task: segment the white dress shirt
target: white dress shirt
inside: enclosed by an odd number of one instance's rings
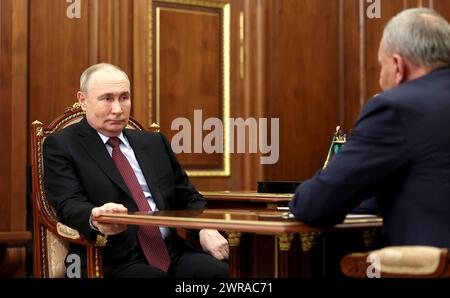
[[[136,158],[133,150],[128,141],[122,132],[118,137],[121,141],[119,145],[120,149],[127,159],[131,166],[136,176],[150,207],[154,211],[158,211],[156,204],[152,196],[142,171]],[[102,140],[106,147],[111,157],[113,148],[107,142],[110,138],[106,136],[97,131]],[[170,233],[170,229],[166,227],[160,227],[161,234],[165,239]]]

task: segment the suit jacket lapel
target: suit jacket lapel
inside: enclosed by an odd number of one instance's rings
[[[86,150],[88,154],[104,173],[121,189],[131,197],[131,195],[128,190],[119,172],[107,150],[105,146],[97,132],[92,128],[88,124],[86,119],[83,119],[80,123],[80,129],[79,133],[82,138],[81,139],[82,143]]]
[[[131,132],[127,130],[123,130],[133,150],[140,167],[146,180],[147,184],[150,189],[153,198],[159,210],[163,210],[167,209],[166,203],[161,194],[157,182],[159,182],[152,169],[156,168],[153,166],[154,160],[153,160],[150,152],[146,146],[141,140],[141,139]]]

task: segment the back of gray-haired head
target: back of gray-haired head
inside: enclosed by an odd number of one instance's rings
[[[100,63],[91,66],[85,70],[82,74],[80,78],[80,91],[87,93],[89,88],[89,83],[91,78],[94,73],[100,70],[107,70],[118,71],[122,73],[126,78],[129,81],[127,74],[120,68],[119,67],[112,64],[106,63]]]
[[[388,57],[395,53],[402,55],[416,65],[432,69],[437,67],[450,66],[450,27],[449,23],[432,9],[422,8],[406,9],[390,20],[384,29],[383,38],[383,45]]]

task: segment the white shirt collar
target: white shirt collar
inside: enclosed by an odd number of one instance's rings
[[[118,137],[121,141],[121,143],[125,145],[126,147],[131,148],[131,147],[128,141],[122,131]],[[98,131],[97,132],[98,134],[101,138],[104,144],[106,144],[109,139],[110,138],[104,135]]]

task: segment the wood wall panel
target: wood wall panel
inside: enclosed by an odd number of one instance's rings
[[[345,132],[354,125],[356,118],[359,113],[365,98],[361,95],[365,89],[365,73],[361,71],[361,65],[364,65],[364,55],[361,56],[360,32],[363,25],[361,21],[361,5],[360,0],[341,0],[339,4],[344,13],[340,20],[343,32],[340,33],[342,46],[341,48],[343,52],[341,54],[343,57],[342,69],[340,71],[340,80],[343,80],[341,93],[343,103],[343,107],[340,111],[340,123]]]
[[[132,8],[133,13],[132,24],[132,63],[131,67],[133,80],[132,85],[132,102],[133,114],[139,122],[145,125],[150,125],[148,116],[150,108],[149,105],[150,92],[149,83],[149,60],[150,56],[149,49],[150,45],[149,22],[148,17],[149,13],[148,9],[150,4],[147,0],[134,0]]]
[[[27,121],[26,117],[27,113],[27,44],[28,28],[27,23],[28,13],[26,0],[5,0],[0,2],[0,126],[2,130],[2,140],[0,144],[0,163],[2,170],[0,174],[0,235],[0,277],[9,276],[24,276],[25,244],[32,236],[26,230],[26,165]]]
[[[361,0],[317,0],[295,1],[231,0],[231,7],[231,117],[280,117],[280,160],[276,165],[261,166],[258,154],[231,155],[232,176],[227,178],[193,178],[200,189],[254,189],[258,180],[268,179],[283,180],[307,178],[321,166],[335,125],[343,124],[346,131],[352,127],[362,105],[373,94],[379,92],[377,50],[383,27],[389,18],[404,8],[423,5],[432,7],[450,19],[450,2],[445,0],[382,0],[382,19],[370,19],[365,16],[365,10],[369,4]],[[149,78],[154,75],[149,67],[151,43],[149,29],[149,0],[82,1],[81,19],[68,19],[66,15],[67,2],[54,0],[22,1],[23,11],[17,18],[12,18],[12,1],[2,1],[1,8],[2,92],[1,110],[4,115],[1,119],[6,138],[12,138],[21,127],[11,124],[26,116],[26,127],[35,119],[48,122],[74,101],[80,74],[88,65],[102,61],[118,64],[130,75],[133,91],[133,114],[140,121],[147,124],[153,108],[150,101],[152,89]],[[27,19],[29,23],[29,58],[27,66],[9,58],[12,52],[22,55],[21,51],[12,50],[12,30]],[[2,159],[2,165],[12,167],[12,163],[19,163],[27,136],[23,135],[11,146],[4,142],[0,144],[1,151],[16,155]],[[212,115],[218,113],[219,102],[211,100],[219,88],[217,83],[201,101],[207,104],[202,108]],[[165,131],[174,117],[190,115],[178,109],[182,105],[176,104],[172,110],[167,104],[162,112],[167,117],[162,127]],[[11,180],[7,174],[0,182],[3,190],[14,184],[16,188],[24,187],[24,180]],[[29,68],[29,76],[22,80],[13,80],[16,87],[11,88],[12,81],[8,79],[13,72],[22,77],[24,67]],[[29,112],[18,112],[22,107],[20,101],[9,101],[4,98],[22,98],[26,93]],[[177,42],[166,28],[165,43]],[[219,38],[215,29],[205,33],[210,40]],[[177,66],[174,62],[164,75],[170,77]],[[217,43],[207,44],[211,54],[218,49]],[[205,74],[212,77],[217,76],[211,69],[204,68]],[[166,91],[170,96],[171,87],[164,79]],[[0,216],[8,218],[3,207]],[[207,64],[215,66],[216,57]],[[184,91],[191,86],[184,82]],[[208,23],[212,28],[218,24]],[[29,18],[22,18],[29,12]],[[178,75],[177,81],[184,79]],[[201,94],[193,96],[201,99]]]
[[[178,158],[187,170],[192,169],[219,169],[223,166],[221,153],[208,154],[204,153],[203,147],[200,148],[200,152],[194,153],[195,141],[194,126],[194,110],[200,110],[202,114],[202,121],[212,116],[223,120],[224,95],[223,90],[223,62],[222,18],[219,10],[215,9],[208,10],[173,6],[175,7],[157,7],[155,13],[159,15],[159,24],[156,20],[157,42],[157,50],[155,58],[160,60],[155,65],[156,72],[155,89],[156,102],[159,109],[158,121],[166,135],[170,140],[178,130],[171,130],[171,122],[179,117],[187,118],[192,126],[188,134],[192,137],[190,149],[192,153],[179,153]],[[202,139],[208,134],[202,130],[201,139],[197,140],[202,146]],[[202,127],[203,121],[198,124]]]
[[[330,138],[338,121],[339,100],[338,37],[339,22],[337,13],[339,1],[319,0],[306,0],[304,1],[274,1],[269,13],[275,21],[268,30],[273,32],[268,34],[274,38],[271,44],[267,44],[268,57],[267,70],[268,80],[274,83],[267,86],[267,112],[270,117],[280,118],[280,158],[277,164],[264,166],[267,179],[288,180],[296,180],[308,178],[323,162]]]
[[[244,41],[240,39],[240,17],[243,7],[243,1],[239,0],[229,1],[155,1],[152,10],[153,18],[150,25],[152,38],[149,42],[151,65],[149,76],[150,86],[149,90],[150,98],[148,106],[150,118],[155,119],[158,108],[156,99],[158,79],[156,60],[157,47],[156,38],[156,7],[165,7],[162,11],[166,10],[167,33],[162,37],[160,50],[161,62],[166,59],[166,70],[161,63],[160,92],[160,110],[162,131],[168,135],[170,140],[175,131],[170,131],[170,124],[177,117],[183,116],[191,119],[195,108],[199,106],[204,110],[203,120],[207,117],[213,116],[224,120],[223,108],[224,88],[222,60],[228,54],[222,51],[224,44],[223,28],[224,24],[223,5],[229,3],[230,14],[229,25],[224,29],[229,31],[230,37],[230,52],[228,53],[230,61],[230,83],[229,88],[230,100],[229,104],[231,117],[243,117],[245,112],[249,114],[248,103],[242,100],[243,91],[242,86],[244,79],[239,77],[238,69],[243,66],[248,66],[245,61],[240,61],[239,56],[240,45],[244,46]],[[195,168],[190,173],[209,176],[195,177],[191,174],[192,181],[200,190],[228,189],[247,189],[256,187],[254,179],[250,181],[244,169],[246,164],[255,165],[250,160],[255,157],[242,154],[231,154],[230,162],[231,170],[231,176],[219,176],[215,173],[204,173],[205,166],[199,164],[218,160],[212,155],[207,156],[200,154],[194,154]],[[205,24],[199,28],[191,27],[190,23],[197,22],[209,15],[202,15],[197,12],[208,13],[221,22],[214,24]],[[177,155],[185,168],[190,169],[189,162],[181,154]],[[169,58],[175,54],[177,59],[183,58],[184,62],[175,63],[170,59],[164,58],[164,54]],[[176,29],[177,23],[184,23],[188,28]],[[187,21],[182,19],[197,17],[196,21]],[[190,61],[200,61],[195,66],[189,65]],[[174,98],[182,99],[180,104],[174,103]],[[199,73],[203,74],[203,78],[194,79]],[[169,11],[172,18],[169,23],[167,17]],[[182,49],[187,46],[194,46],[194,49]],[[184,86],[185,92],[176,89]],[[163,42],[167,44],[163,54]],[[167,80],[162,78],[165,70]],[[182,79],[177,79],[177,74],[181,74]],[[200,33],[203,37],[193,38]],[[206,38],[201,45],[197,42]],[[165,20],[161,13],[161,22]],[[168,91],[163,94],[163,87]],[[190,38],[182,37],[187,34]],[[192,10],[189,17],[188,10]],[[216,40],[213,44],[209,41]]]
[[[0,173],[0,187],[2,191],[0,197],[0,231],[21,231],[25,229],[26,169],[26,156],[27,128],[26,118],[27,108],[27,90],[26,86],[27,70],[27,2],[23,0],[14,1],[6,0],[0,4],[0,80],[0,126],[2,130],[2,142],[0,142],[0,163],[3,169]]]
[[[0,93],[1,97],[0,106],[0,126],[3,130],[3,136],[6,140],[0,143],[0,160],[3,167],[9,171],[0,171],[0,189],[2,189],[2,194],[0,197],[2,208],[0,208],[0,231],[5,231],[10,229],[10,222],[11,190],[11,177],[10,173],[11,165],[11,149],[10,144],[12,136],[11,110],[12,100],[12,80],[11,76],[12,36],[12,1],[2,1],[0,4],[0,35],[1,39],[0,48]]]
[[[381,18],[366,19],[366,25],[364,29],[364,38],[366,61],[366,66],[364,70],[366,73],[366,84],[367,88],[363,98],[368,99],[374,95],[382,91],[379,86],[379,73],[380,67],[377,59],[378,55],[378,46],[380,42],[385,24],[394,16],[404,8],[404,1],[400,0],[391,0],[389,1],[382,1],[381,6]]]
[[[446,0],[432,0],[431,5],[434,9],[448,20],[450,20],[450,1]]]
[[[132,80],[132,54],[133,50],[132,37],[132,0],[98,1],[100,0],[81,1],[81,18],[69,19],[65,13],[68,5],[65,1],[44,0],[40,1],[30,1],[30,58],[29,62],[30,70],[29,84],[30,98],[30,108],[29,119],[30,123],[37,119],[47,124],[76,100],[76,93],[79,88],[79,78],[82,72],[90,65],[101,62],[107,62],[115,64],[124,69]],[[51,19],[47,16],[51,14]]]
[[[48,123],[76,100],[76,93],[79,87],[79,77],[82,72],[90,63],[89,54],[89,22],[87,1],[81,1],[81,19],[69,19],[66,14],[67,5],[66,1],[43,0],[41,1],[30,1],[30,57],[29,64],[30,70],[29,83],[29,123],[37,119],[44,123]]]
[[[445,16],[450,15],[450,2],[443,0],[381,0],[381,18],[369,18],[366,13],[370,4],[363,0],[338,0],[336,1],[273,1],[267,14],[268,24],[266,55],[266,109],[271,116],[280,118],[280,160],[277,165],[264,167],[264,178],[271,180],[299,180],[310,177],[322,164],[335,125],[340,124],[347,131],[353,127],[362,107],[370,97],[381,91],[379,84],[379,67],[377,59],[378,48],[386,22],[403,9],[421,6],[432,7]]]

